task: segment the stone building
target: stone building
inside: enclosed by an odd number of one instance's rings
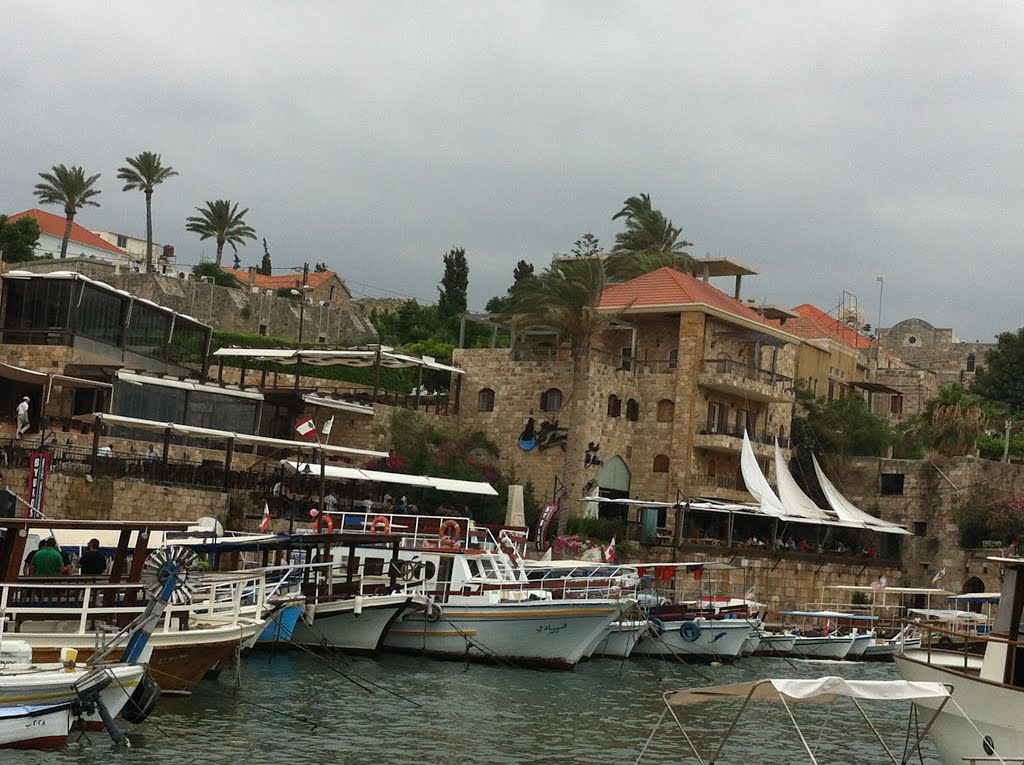
[[[798,338],[772,324],[741,301],[704,282],[667,267],[605,290],[599,309],[616,318],[594,345],[588,378],[581,391],[589,417],[585,433],[568,433],[566,412],[572,392],[572,364],[567,351],[549,336],[528,335],[510,348],[458,349],[454,359],[466,372],[459,394],[459,418],[466,427],[484,430],[500,447],[505,468],[534,483],[540,494],[554,495],[556,477],[562,475],[567,439],[578,438],[589,444],[586,461],[590,489],[605,496],[673,500],[680,496],[700,496],[749,501],[740,476],[739,463],[744,429],[751,434],[755,453],[768,473],[772,471],[775,437],[788,450]],[[672,518],[660,517],[659,526],[672,527]]]
[[[934,373],[937,386],[955,382],[969,384],[973,379],[977,365],[984,365],[985,355],[996,347],[996,343],[962,342],[950,328],[939,328],[922,319],[909,318],[889,328],[879,329],[878,335],[882,347],[889,350],[908,364],[919,369]]]

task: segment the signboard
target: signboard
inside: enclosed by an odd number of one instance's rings
[[[551,502],[544,507],[539,518],[536,529],[535,543],[538,550],[546,551],[550,546],[546,539],[548,528],[559,507],[557,502]]]
[[[29,468],[27,497],[28,501],[38,514],[42,516],[45,497],[46,483],[50,465],[50,452],[31,452],[29,459]]]

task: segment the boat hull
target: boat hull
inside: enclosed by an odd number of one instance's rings
[[[651,625],[647,620],[613,621],[598,638],[590,655],[622,659],[628,658],[640,638]]]
[[[768,633],[762,633],[757,647],[754,652],[754,655],[763,656],[782,656],[789,655],[797,639],[794,635]]]
[[[874,643],[874,635],[866,633],[856,635],[845,657],[848,659],[859,659],[864,655],[868,647]]]
[[[920,649],[922,645],[922,638],[910,638],[908,639],[899,641],[895,640],[889,640],[882,642],[877,642],[867,646],[862,656],[862,660],[885,661],[891,661],[894,654],[905,651],[909,651]]]
[[[373,652],[378,650],[391,626],[408,610],[425,607],[427,600],[421,596],[409,594],[362,596],[358,599],[354,598],[308,605],[302,619],[295,626],[292,640],[302,645],[329,647],[352,651]]]
[[[1020,725],[1024,715],[1024,693],[1018,688],[1013,688],[956,671],[949,667],[937,666],[904,654],[896,654],[893,658],[899,672],[905,680],[948,683],[954,686],[953,698],[960,707],[948,702],[928,733],[939,751],[943,763],[962,763],[974,758],[996,761],[993,753],[985,750],[985,738],[989,737],[994,752],[1005,759],[1020,758],[1024,753],[1024,728]],[[936,700],[922,699],[914,702],[922,713],[922,721],[928,720],[938,705]],[[940,656],[942,652],[932,651],[932,660],[947,658],[949,663],[963,665],[963,655],[951,652],[948,657]],[[970,717],[970,723],[960,711],[961,707]]]
[[[743,644],[750,635],[752,624],[745,620],[735,619],[710,620],[706,618],[681,621],[664,621],[659,625],[660,629],[644,636],[637,644],[633,651],[634,655],[659,656],[669,655],[687,659],[711,661],[731,661],[741,656]],[[700,631],[692,632],[686,624],[696,624]],[[687,629],[687,635],[682,634]]]
[[[591,599],[575,599],[473,604],[447,603],[439,607],[434,605],[429,611],[405,614],[392,627],[384,639],[384,647],[443,657],[503,662],[521,665],[568,669],[575,666],[595,641],[602,636],[610,623],[618,619],[625,609],[636,604],[631,600]]]
[[[303,613],[305,606],[304,602],[284,605],[275,612],[263,630],[258,636],[255,643],[255,647],[263,647],[278,643],[287,643],[292,639],[296,626]]]
[[[847,656],[854,641],[854,636],[837,636],[805,637],[797,636],[789,655],[797,658],[812,659],[823,659],[842,660]]]
[[[55,749],[63,747],[67,741],[73,721],[70,703],[41,706],[28,705],[0,708],[0,748],[27,749]]]

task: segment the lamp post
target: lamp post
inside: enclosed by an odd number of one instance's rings
[[[300,298],[300,323],[298,335],[298,341],[300,345],[303,339],[304,319],[305,293],[308,290],[312,289],[312,285],[304,284],[301,287],[301,291],[298,289],[291,289],[289,293]]]
[[[882,302],[884,283],[884,275],[877,275],[876,280],[879,284],[879,294],[878,317],[875,330],[876,350],[876,365],[875,376],[877,382],[878,376],[878,369],[880,362],[880,333],[882,317]]]

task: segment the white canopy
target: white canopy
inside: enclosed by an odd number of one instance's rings
[[[466,373],[461,368],[441,363],[429,356],[415,356],[395,352],[393,348],[386,346],[357,348],[341,350],[300,350],[273,348],[220,348],[211,355],[220,358],[242,358],[248,361],[265,362],[288,365],[299,364],[314,366],[346,366],[369,367],[376,366],[378,362],[378,351],[380,367],[401,368],[416,367],[459,374]]]
[[[326,396],[314,394],[304,394],[302,397],[303,402],[316,406],[334,409],[349,412],[373,416],[375,412],[373,407],[354,403]]]
[[[236,386],[223,386],[203,383],[197,380],[192,380],[146,374],[134,373],[121,369],[116,372],[117,380],[124,382],[139,385],[151,385],[195,391],[217,395],[225,395],[261,401],[265,400],[263,394],[256,391],[244,390]]]
[[[829,703],[837,696],[866,700],[911,700],[944,698],[950,696],[950,692],[943,683],[890,680],[850,680],[835,676],[827,676],[815,679],[771,679],[703,688],[688,689],[665,694],[665,702],[672,705],[686,705],[721,700],[739,700],[744,699],[774,701],[816,702]]]
[[[826,477],[815,456],[812,456],[815,471],[823,492],[829,504],[841,520],[865,528],[886,533],[892,533],[908,535],[913,534],[902,526],[882,520],[865,512],[848,501]]]
[[[363,481],[422,487],[448,492],[494,496],[499,494],[489,483],[388,472],[337,466],[324,466],[324,476],[330,479]],[[283,460],[282,465],[295,471],[315,475],[320,475],[320,465]]]

